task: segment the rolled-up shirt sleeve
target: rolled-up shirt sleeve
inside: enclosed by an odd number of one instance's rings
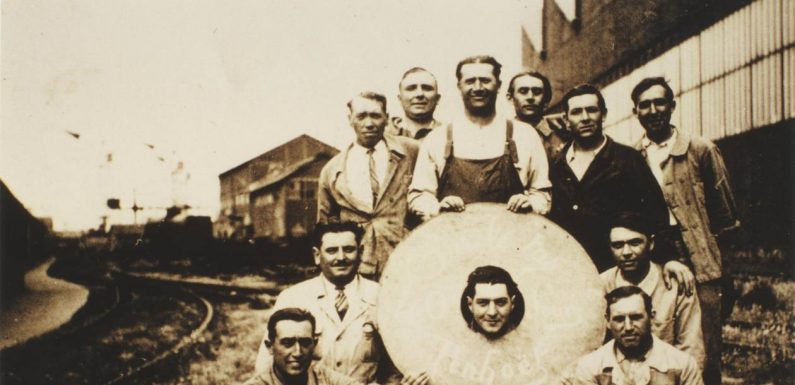
[[[438,181],[445,164],[444,153],[444,148],[446,140],[444,129],[436,129],[431,132],[421,144],[407,198],[409,203],[410,210],[420,216],[427,215],[434,215],[439,212],[440,205],[437,197],[438,185]]]
[[[516,145],[521,179],[525,183],[526,193],[529,197],[533,212],[543,215],[547,214],[551,207],[551,196],[549,192],[551,188],[551,183],[549,179],[549,166],[547,156],[541,139],[536,130],[527,124],[521,123],[514,121],[518,128],[514,134]]]

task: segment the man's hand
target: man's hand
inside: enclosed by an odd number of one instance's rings
[[[401,381],[401,385],[430,385],[430,379],[426,372],[421,372],[411,375],[405,376]]]
[[[511,196],[507,204],[507,209],[513,212],[527,212],[532,210],[531,202],[528,195],[523,194],[516,194]]]
[[[459,212],[464,211],[465,207],[464,201],[460,197],[456,196],[445,196],[440,202],[440,209],[443,211],[452,211]]]
[[[670,290],[672,286],[671,279],[678,281],[679,294],[682,294],[682,290],[688,296],[692,296],[695,290],[695,279],[694,275],[686,265],[676,260],[673,260],[666,263],[663,270],[663,277],[666,288]]]

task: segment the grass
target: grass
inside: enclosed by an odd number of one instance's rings
[[[743,384],[751,385],[762,384],[789,385],[795,384],[795,338],[792,333],[795,329],[795,319],[793,311],[795,307],[795,281],[783,278],[748,275],[740,275],[733,278],[734,287],[740,294],[727,324],[723,327],[724,349],[722,357],[724,375],[741,380]]]
[[[224,383],[242,383],[254,375],[254,362],[261,339],[266,331],[267,318],[271,312],[270,307],[275,299],[267,296],[261,300],[257,299],[244,301],[220,303],[216,306],[217,317],[213,330],[206,331],[200,342],[200,347],[188,353],[180,363],[176,378],[163,380],[152,384],[186,384],[205,385]]]
[[[1,357],[3,370],[1,384],[91,384],[104,383],[152,358],[175,345],[198,324],[199,310],[192,303],[159,297],[134,295],[129,301],[121,304],[114,312],[91,327],[89,331],[77,331],[74,335],[60,336],[46,336],[3,352]]]

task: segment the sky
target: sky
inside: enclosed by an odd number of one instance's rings
[[[342,148],[353,139],[345,105],[350,97],[366,89],[386,94],[390,114],[402,114],[396,98],[399,78],[406,69],[421,65],[437,75],[442,96],[436,117],[445,120],[462,109],[454,73],[456,62],[473,54],[493,54],[504,66],[503,81],[521,69],[521,29],[538,9],[541,0],[362,1],[311,1],[107,0],[6,0],[2,2],[0,41],[0,178],[34,215],[53,218],[55,230],[81,230],[98,226],[102,215],[109,215],[110,223],[133,223],[132,210],[109,211],[105,206],[107,198],[119,198],[124,209],[136,204],[149,208],[138,215],[138,222],[163,216],[163,208],[176,202],[194,207],[192,214],[216,217],[220,208],[218,174],[304,133]],[[184,171],[175,172],[181,161]]]

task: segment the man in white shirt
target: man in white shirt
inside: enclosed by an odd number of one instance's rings
[[[410,137],[421,141],[434,129],[443,125],[434,118],[434,113],[440,97],[437,81],[433,74],[421,67],[414,67],[405,72],[399,83],[398,99],[404,112],[404,117],[394,116],[390,118],[387,134]]]
[[[318,222],[351,221],[362,224],[365,229],[360,273],[369,278],[378,279],[393,249],[402,239],[413,224],[408,213],[407,193],[418,152],[418,146],[415,140],[400,136],[384,135],[388,117],[385,96],[376,93],[366,92],[356,96],[348,103],[350,123],[356,134],[356,140],[327,163],[321,171],[319,178],[318,203]]]
[[[456,74],[464,105],[464,114],[445,126],[432,131],[422,143],[408,197],[411,210],[425,220],[437,215],[441,210],[462,211],[467,203],[482,202],[507,203],[507,209],[514,212],[531,211],[546,215],[550,207],[548,164],[543,144],[534,129],[525,123],[498,116],[495,109],[497,93],[501,84],[499,78],[501,66],[492,56],[474,56],[463,60],[457,65]]]

